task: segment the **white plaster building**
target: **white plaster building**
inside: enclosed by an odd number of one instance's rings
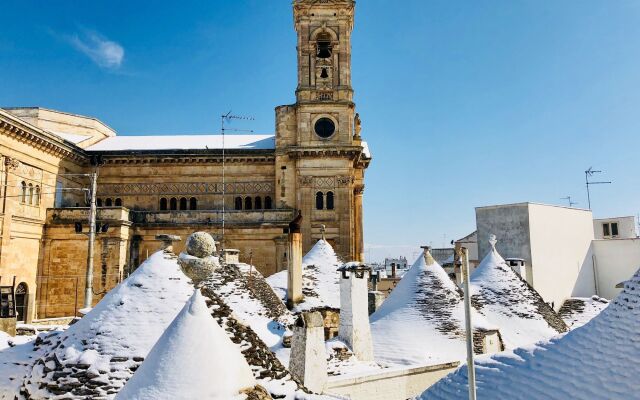
[[[484,258],[491,249],[488,239],[492,233],[498,236],[498,250],[506,259],[523,259],[526,266],[526,280],[541,294],[545,301],[552,304],[557,311],[567,298],[577,297],[586,298],[595,295],[611,299],[620,293],[624,282],[630,278],[640,265],[640,239],[636,234],[634,217],[607,218],[594,220],[590,210],[532,203],[517,203],[476,208],[477,237],[479,258]]]
[[[634,216],[625,216],[627,217],[622,217],[599,219],[593,219],[595,239],[624,239],[637,238],[638,236],[636,228],[636,220]]]
[[[595,287],[592,258],[591,245],[594,238],[592,212],[588,210],[531,203],[517,203],[476,208],[476,220],[478,235],[478,249],[480,259],[484,258],[490,251],[489,236],[494,233],[498,238],[497,250],[506,258],[521,258],[525,260],[527,282],[537,290],[544,299],[558,309],[565,299],[572,297],[587,297],[595,294]]]

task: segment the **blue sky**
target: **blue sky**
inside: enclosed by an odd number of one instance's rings
[[[440,246],[475,229],[475,206],[525,201],[561,204],[568,194],[584,208],[587,204],[583,171],[591,165],[607,172],[598,178],[615,182],[592,189],[592,206],[597,217],[640,213],[640,110],[640,1],[488,1],[360,0],[357,5],[356,25],[353,37],[353,81],[365,139],[369,142],[375,159],[367,173],[365,197],[365,239],[374,258],[403,253],[411,257],[419,243]],[[227,109],[256,116],[254,123],[242,125],[262,134],[274,132],[274,106],[293,103],[296,80],[295,36],[289,0],[204,1],[160,2],[11,0],[3,3],[3,30],[0,41],[0,106],[40,106],[94,116],[123,134],[214,133],[219,129],[218,115]]]

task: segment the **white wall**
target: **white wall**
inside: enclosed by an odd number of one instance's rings
[[[588,210],[537,204],[529,204],[529,219],[531,246],[531,269],[533,286],[547,302],[553,302],[557,310],[568,297],[587,297],[595,294],[595,282],[591,251],[591,244],[594,238],[592,213]]]
[[[595,219],[593,222],[594,226],[595,238],[598,239],[603,239],[603,223],[618,223],[618,236],[615,238],[621,238],[625,239],[630,238],[637,238],[635,217],[631,216],[626,217],[622,217],[601,219]]]
[[[595,264],[595,269],[597,273],[598,287],[598,295],[607,299],[611,299],[618,295],[622,289],[616,289],[616,285],[631,278],[640,267],[640,239],[594,240],[593,244]]]

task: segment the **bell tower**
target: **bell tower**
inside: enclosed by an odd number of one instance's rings
[[[298,85],[296,93],[298,103],[325,101],[353,102],[353,91],[351,85],[351,33],[353,29],[355,3],[351,0],[299,0],[294,3],[294,21],[297,34],[298,76]]]
[[[360,119],[355,110],[351,80],[351,36],[354,25],[355,2],[351,0],[294,0],[294,24],[297,35],[297,73],[296,104],[276,107],[276,181],[278,204],[284,208],[294,208],[302,212],[303,220],[301,229],[304,253],[324,234],[327,240],[346,261],[363,260],[362,203],[364,172],[371,160],[360,137]]]

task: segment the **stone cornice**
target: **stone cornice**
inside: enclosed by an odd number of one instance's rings
[[[102,155],[102,164],[107,165],[130,164],[222,164],[222,155],[220,150],[186,150],[173,152],[159,151],[129,151],[107,152],[89,152],[89,154]],[[275,163],[275,150],[227,150],[225,153],[225,163],[257,163],[268,164]]]
[[[44,152],[63,158],[70,159],[77,162],[83,163],[88,161],[87,155],[82,149],[24,121],[7,113],[7,112],[0,110],[0,132],[25,143],[27,143],[33,147]]]
[[[314,158],[337,157],[346,157],[355,160],[360,158],[363,150],[362,146],[334,146],[312,147],[294,146],[277,150],[277,155],[286,154],[293,158],[298,158],[307,157]]]

